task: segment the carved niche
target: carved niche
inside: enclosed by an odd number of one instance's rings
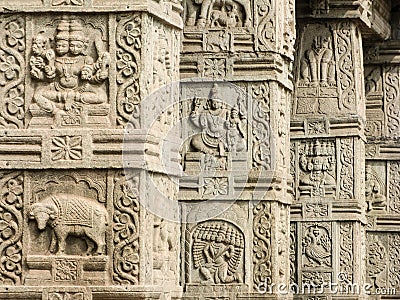
[[[192,26],[216,28],[233,27],[250,27],[252,22],[251,2],[246,0],[218,0],[214,1],[208,0],[185,0],[186,7],[186,26]]]
[[[335,142],[330,140],[314,140],[312,141],[306,142],[300,145],[299,150],[299,163],[301,171],[299,175],[299,186],[300,196],[319,197],[329,196],[329,195],[333,196],[336,189],[336,160]]]
[[[214,220],[204,222],[197,225],[192,232],[191,249],[193,264],[193,269],[192,283],[220,284],[243,283],[244,237],[243,232],[230,222],[224,221]]]
[[[29,246],[26,259],[28,270],[27,281],[38,284],[46,281],[55,282],[79,282],[87,280],[101,282],[105,282],[107,259],[107,251],[106,240],[111,220],[106,205],[106,182],[105,173],[87,172],[83,174],[75,172],[49,172],[48,174],[32,173],[30,177],[30,187],[27,214],[27,239],[25,244]],[[87,271],[83,279],[82,268]],[[98,271],[104,272],[100,277]]]
[[[107,83],[111,58],[106,48],[107,34],[107,21],[101,17],[89,17],[84,20],[77,16],[66,16],[58,18],[43,17],[34,30],[35,32],[31,47],[29,65],[33,91],[33,97],[29,109],[31,116],[29,127],[58,127],[91,126],[107,126],[110,122],[108,117],[109,111],[109,100],[107,88]]]
[[[210,91],[208,98],[196,97],[190,101],[190,110],[188,118],[192,133],[185,142],[183,146],[182,156],[185,160],[184,170],[189,172],[190,161],[196,158],[200,163],[200,168],[205,171],[228,170],[232,156],[247,151],[247,137],[246,118],[247,113],[241,96],[238,96],[235,106],[231,106],[220,98],[218,85],[214,84]]]
[[[372,166],[368,165],[367,164],[365,174],[365,194],[367,205],[367,211],[379,211],[386,210],[387,200],[385,194],[385,184],[381,178]]]
[[[356,95],[359,91],[355,88],[355,70],[357,65],[354,61],[353,53],[353,49],[357,44],[352,34],[354,29],[350,23],[339,23],[337,24],[311,24],[303,25],[299,32],[297,72],[296,89],[296,102],[293,108],[294,114],[301,115],[312,115],[319,114],[323,115],[348,113],[349,110],[354,112],[356,105]]]
[[[327,267],[332,267],[332,248],[331,243],[332,235],[330,225],[327,223],[316,223],[314,224],[304,224],[303,229],[302,249],[303,265],[304,268]]]

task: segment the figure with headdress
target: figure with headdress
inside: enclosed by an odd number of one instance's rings
[[[35,37],[33,38],[32,49],[33,54],[30,59],[30,65],[31,69],[30,72],[32,77],[38,79],[42,80],[49,79],[53,79],[55,76],[55,54],[53,50],[49,46],[49,39],[45,37],[44,33],[40,33]]]
[[[49,85],[38,87],[35,92],[33,98],[40,109],[57,117],[64,114],[75,107],[80,107],[86,104],[99,104],[107,102],[107,96],[105,91],[100,85],[108,76],[108,69],[110,61],[109,54],[96,46],[99,57],[96,62],[87,53],[89,42],[85,35],[82,24],[77,20],[62,19],[57,27],[55,38],[55,72],[53,81]]]

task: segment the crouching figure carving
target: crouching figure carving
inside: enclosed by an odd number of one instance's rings
[[[51,253],[65,254],[66,241],[67,237],[71,235],[84,237],[87,243],[87,254],[91,254],[96,244],[96,254],[101,255],[105,253],[105,234],[108,220],[106,208],[91,199],[80,196],[59,193],[49,196],[34,204],[30,207],[29,218],[36,220],[38,229],[42,231],[48,226],[52,228],[52,236],[49,249]]]

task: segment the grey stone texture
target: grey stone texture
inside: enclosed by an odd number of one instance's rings
[[[400,5],[396,1],[374,0],[351,1],[327,0],[294,1],[290,0],[0,0],[0,299],[65,300],[167,299],[174,300],[295,299],[303,300],[366,299],[400,299]]]

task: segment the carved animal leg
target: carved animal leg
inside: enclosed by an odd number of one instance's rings
[[[86,255],[88,255],[92,254],[92,252],[94,249],[95,244],[94,243],[91,239],[87,238],[85,238],[87,246]]]
[[[55,253],[56,252],[57,242],[57,238],[54,232],[54,230],[52,230],[51,235],[51,242],[49,247],[49,251],[52,253]]]
[[[196,18],[196,13],[195,4],[192,2],[195,0],[186,0],[187,15],[186,24],[188,26],[195,26]]]
[[[56,232],[56,234],[58,241],[58,249],[57,254],[64,254],[65,252],[66,242],[67,234],[66,233]]]

